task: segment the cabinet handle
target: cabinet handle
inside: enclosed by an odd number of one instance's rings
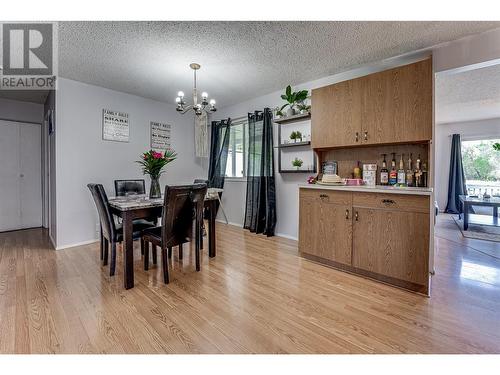
[[[355,141],[358,142],[359,140],[359,134],[357,131],[355,134]]]
[[[364,133],[364,140],[367,141],[368,139],[368,133],[366,130]]]
[[[383,203],[387,205],[394,204],[395,204],[395,201],[391,199],[383,199],[382,202]]]
[[[320,194],[320,198],[328,198],[329,196],[325,194]]]
[[[349,218],[349,211],[347,208],[345,214],[345,219],[348,220]]]
[[[359,221],[358,218],[358,213],[356,210],[355,215],[355,221]]]

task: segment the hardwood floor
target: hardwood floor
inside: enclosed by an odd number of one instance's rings
[[[482,243],[471,243],[455,235],[446,216],[439,219],[436,237],[436,274],[433,279],[432,298],[427,298],[319,265],[298,257],[296,241],[254,235],[233,226],[217,225],[218,256],[210,261],[204,249],[201,273],[195,272],[193,251],[185,245],[183,261],[179,261],[174,250],[170,285],[163,285],[159,266],[143,272],[139,249],[136,248],[135,289],[123,290],[122,256],[119,250],[116,276],[109,278],[108,267],[100,266],[98,243],[59,251],[50,250],[46,231],[28,230],[0,234],[0,353],[500,353],[500,244],[487,243],[488,253],[477,252]]]

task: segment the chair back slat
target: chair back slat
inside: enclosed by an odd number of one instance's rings
[[[91,183],[87,185],[91,193],[99,215],[103,236],[109,240],[115,239],[116,230],[114,221],[109,206],[108,198],[103,186],[100,184],[95,184]]]
[[[136,194],[145,194],[145,179],[134,179],[132,180],[115,180],[114,182],[115,188],[115,192],[116,196],[124,196]]]
[[[162,218],[162,241],[166,247],[169,247],[188,242],[192,235],[193,205],[191,201],[191,195],[192,185],[167,186],[165,188],[163,213]]]

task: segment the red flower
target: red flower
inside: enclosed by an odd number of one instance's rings
[[[153,158],[156,159],[161,159],[163,156],[161,152],[159,152],[153,151],[152,154]]]

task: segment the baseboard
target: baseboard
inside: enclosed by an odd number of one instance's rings
[[[281,233],[276,233],[276,236],[292,240],[297,241],[298,241],[298,238],[293,236],[288,235]]]
[[[94,243],[99,242],[99,239],[93,239],[91,240],[85,241],[77,243],[55,247],[56,250],[61,250],[76,247],[90,244]]]
[[[49,238],[54,249],[57,249],[56,242],[53,238],[51,234],[49,232]]]
[[[242,228],[243,228],[243,224],[232,222],[228,222],[227,224],[229,225],[236,226]],[[221,219],[216,219],[216,222],[220,222],[221,223],[226,224],[226,222],[225,220]]]
[[[298,241],[298,238],[293,236],[288,235],[281,233],[275,233],[275,236],[284,238],[296,241]],[[238,223],[230,222],[227,223],[230,225],[236,226],[242,228],[243,228],[243,225]],[[225,220],[217,219],[215,220],[218,222],[222,222],[220,223],[226,224]]]

